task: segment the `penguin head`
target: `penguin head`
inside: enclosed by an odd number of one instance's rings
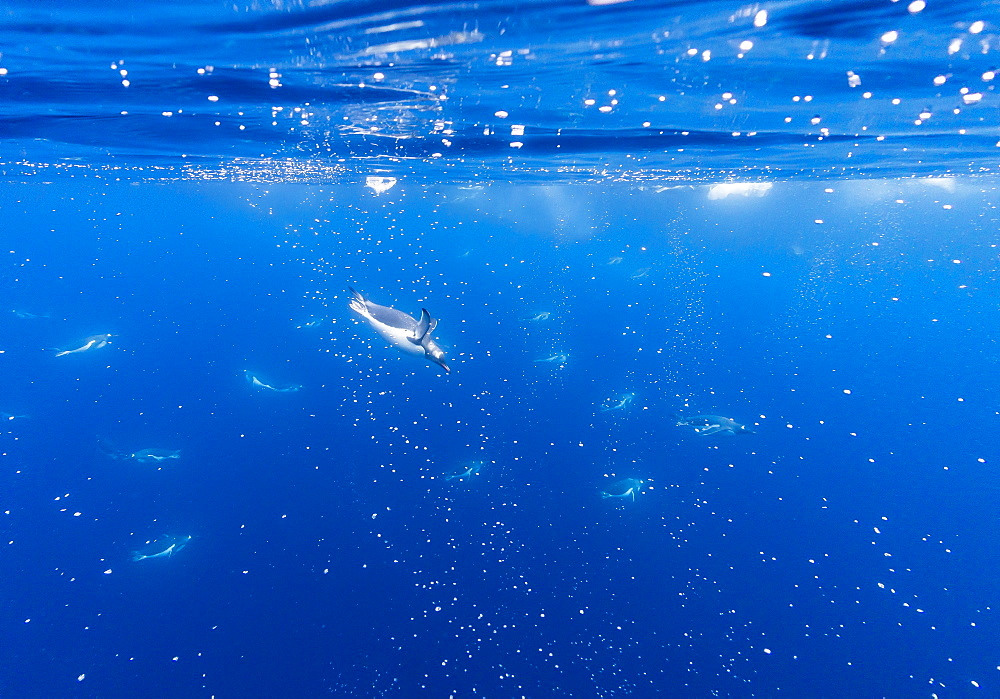
[[[444,360],[445,352],[436,346],[434,347],[425,347],[425,356],[430,360],[442,367],[446,373],[450,373],[450,369]]]

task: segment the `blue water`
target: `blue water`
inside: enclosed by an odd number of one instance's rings
[[[263,696],[592,697],[626,696],[994,696],[1000,693],[998,587],[998,244],[994,6],[980,3],[654,3],[408,4],[324,3],[239,6],[204,2],[95,6],[63,2],[9,3],[0,38],[0,207],[3,235],[0,422],[0,696]],[[415,316],[428,308],[452,372],[394,350],[348,307],[350,288]],[[676,423],[701,414],[729,416],[754,433],[709,436]],[[107,332],[111,344],[62,355]]]

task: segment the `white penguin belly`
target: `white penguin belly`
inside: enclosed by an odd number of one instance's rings
[[[367,315],[364,317],[367,321],[383,339],[404,353],[421,356],[424,356],[424,350],[420,345],[413,342],[414,334],[410,331],[393,327],[382,323]]]

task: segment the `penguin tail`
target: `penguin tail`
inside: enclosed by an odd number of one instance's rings
[[[349,303],[350,308],[361,315],[367,315],[367,301],[363,295],[352,287],[348,286],[349,289],[352,295],[352,298]]]

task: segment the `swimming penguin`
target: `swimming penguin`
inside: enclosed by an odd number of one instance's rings
[[[299,385],[276,386],[266,383],[248,370],[244,370],[245,376],[247,380],[253,388],[270,390],[276,392],[298,392],[303,386]]]
[[[122,455],[123,458],[134,460],[139,463],[146,464],[155,464],[172,459],[179,459],[181,454],[181,450],[171,450],[152,448],[144,448],[130,454]]]
[[[144,553],[140,551],[133,552],[131,560],[135,562],[156,558],[170,558],[175,554],[183,549],[191,541],[193,537],[189,535],[188,536],[178,537],[165,536],[158,540],[149,542],[145,550],[149,553]],[[167,541],[171,542],[166,548],[160,549]]]
[[[564,365],[568,361],[569,355],[564,353],[557,353],[544,358],[535,359],[533,363],[551,363],[560,365]]]
[[[444,360],[444,352],[431,336],[437,324],[437,319],[431,317],[427,309],[422,309],[419,320],[401,311],[373,303],[351,287],[353,297],[350,302],[350,308],[367,321],[383,339],[404,353],[420,355],[442,367],[448,373],[450,369]]]
[[[485,462],[482,461],[474,461],[469,464],[458,469],[444,476],[444,481],[459,480],[463,480],[479,474],[480,471]]]
[[[607,491],[601,491],[601,495],[602,499],[617,498],[626,498],[630,497],[634,503],[637,492],[641,493],[646,480],[631,478],[626,478],[611,485]]]
[[[110,344],[112,335],[110,334],[91,335],[84,339],[82,346],[74,349],[64,350],[59,350],[54,356],[58,357],[73,353],[85,352],[90,350],[102,348]]]
[[[727,417],[716,415],[699,415],[688,417],[682,417],[675,414],[674,416],[677,420],[676,426],[692,427],[697,434],[704,436],[709,436],[719,434],[731,435],[754,434],[754,430],[749,428],[745,425]]]

